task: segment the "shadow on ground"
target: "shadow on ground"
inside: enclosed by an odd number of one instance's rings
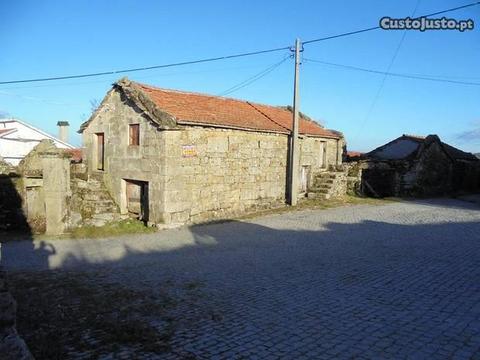
[[[480,302],[480,263],[480,221],[473,221],[408,224],[391,223],[369,219],[353,223],[339,221],[313,224],[310,230],[297,230],[281,227],[272,228],[253,222],[232,221],[223,223],[196,226],[128,239],[79,242],[71,242],[70,250],[66,251],[58,267],[77,277],[78,272],[89,270],[88,284],[94,284],[97,274],[107,271],[109,280],[118,280],[117,296],[111,288],[100,301],[115,305],[125,286],[152,288],[150,292],[139,292],[130,297],[144,299],[155,295],[154,288],[164,288],[167,282],[180,283],[205,284],[204,295],[192,293],[192,297],[170,298],[171,312],[159,312],[161,319],[169,318],[169,338],[161,337],[162,346],[145,354],[176,354],[180,356],[211,356],[212,345],[204,338],[206,334],[226,345],[234,338],[221,334],[230,333],[236,340],[247,324],[263,343],[283,333],[293,337],[300,330],[306,333],[314,326],[319,351],[328,333],[337,332],[343,336],[328,341],[334,345],[343,343],[341,339],[355,336],[365,344],[364,348],[349,346],[357,351],[348,356],[361,355],[370,349],[376,357],[387,354],[378,344],[381,337],[393,339],[399,347],[411,351],[410,341],[414,341],[418,331],[450,331],[450,338],[462,338],[465,343],[480,333],[480,329],[469,327]],[[49,270],[49,257],[56,256],[54,247],[44,243],[35,247],[25,240],[5,248],[4,257],[6,265],[14,268],[16,258],[27,259],[33,270]],[[148,328],[146,335],[132,345],[127,338],[113,338],[125,340],[116,348],[104,348],[105,353],[128,351],[136,353],[151,339],[152,328]],[[469,203],[436,200],[416,202],[421,205],[458,209],[476,213],[478,207]],[[451,343],[441,334],[430,341],[438,351]],[[80,353],[95,345],[78,340],[73,351]],[[289,356],[300,356],[301,343],[287,341],[292,351]],[[436,321],[439,310],[449,308],[449,316],[442,325]],[[180,238],[178,246],[162,247],[160,242],[173,243],[172,238]],[[83,292],[92,295],[85,289],[79,292],[73,291],[67,296],[81,298]],[[34,288],[29,297],[42,296],[42,287]],[[43,272],[47,282],[55,280],[55,273]],[[140,251],[133,241],[145,242],[146,246]],[[120,311],[115,314],[120,321],[129,315]],[[88,332],[88,323],[93,320],[88,313],[86,327],[78,331]],[[383,328],[382,336],[372,335],[376,328]],[[82,247],[92,247],[96,256],[84,251]],[[122,254],[114,259],[108,256],[110,251]],[[44,317],[36,326],[49,326]],[[242,355],[240,343],[233,354]],[[284,323],[285,316],[297,320]],[[62,307],[62,303],[53,303],[49,306]],[[119,306],[128,306],[125,302],[118,301]],[[355,325],[363,334],[354,331]],[[28,344],[29,335],[23,334]],[[456,324],[463,319],[463,326]],[[19,323],[19,329],[27,325]],[[195,339],[187,338],[195,333]],[[87,310],[95,313],[94,307]]]

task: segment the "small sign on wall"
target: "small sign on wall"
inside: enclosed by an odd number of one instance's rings
[[[183,145],[182,148],[182,156],[185,157],[194,157],[198,156],[196,146],[194,145]]]

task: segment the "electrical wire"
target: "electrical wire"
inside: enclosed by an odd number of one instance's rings
[[[52,77],[5,81],[1,81],[0,85],[20,83],[48,81],[83,78],[118,74],[141,71],[164,68],[210,62],[229,59],[249,56],[262,54],[285,50],[290,49],[290,45],[286,47],[277,48],[245,53],[210,58],[181,62],[166,64],[144,67],[126,69],[111,71],[84,74]]]
[[[374,27],[366,28],[348,32],[343,33],[324,37],[305,41],[302,42],[304,45],[317,42],[329,40],[347,36],[354,35],[375,30],[381,29],[380,25]],[[429,17],[447,13],[471,7],[480,5],[480,1],[475,2],[464,5],[436,12],[424,15],[418,17]]]
[[[230,94],[243,88],[253,83],[267,75],[284,63],[287,59],[292,57],[289,55],[285,57],[281,60],[281,61],[274,64],[265,69],[251,77],[243,81],[236,85],[231,87],[219,94],[217,95],[220,96],[224,96]]]
[[[380,85],[369,107],[367,112],[364,117],[362,122],[360,123],[360,127],[354,139],[356,140],[360,133],[364,128],[372,114],[380,97],[388,76],[384,74],[381,81]],[[388,65],[385,72],[388,73],[392,67],[394,62],[398,55],[401,47],[406,37],[407,31],[408,30],[404,30],[401,38]],[[411,17],[415,16],[417,10],[421,0],[417,0],[416,4],[412,13]]]
[[[443,78],[431,75],[421,75],[401,73],[379,71],[379,70],[372,69],[354,66],[336,63],[329,62],[307,58],[304,58],[304,61],[307,62],[317,63],[335,67],[344,68],[350,70],[360,71],[370,73],[403,78],[423,80],[429,81],[440,82],[465,85],[480,86],[480,83],[474,82],[460,81],[454,80],[450,80],[445,77]]]
[[[171,72],[155,73],[146,75],[136,76],[135,79],[138,80],[146,79],[159,78],[182,75],[202,74],[209,73],[219,72],[224,71],[233,71],[233,70],[258,68],[261,66],[255,65],[250,65],[248,66],[243,66],[225,67],[205,70],[189,71],[177,71],[175,70]],[[52,84],[52,83],[32,85],[19,85],[21,86],[8,87],[9,90],[16,89],[29,89],[49,87],[86,85],[93,84],[105,83],[105,80],[100,80],[87,80],[86,81],[74,80],[74,82],[60,83]],[[118,79],[112,78],[112,83]]]
[[[181,62],[166,64],[144,67],[133,68],[111,71],[62,76],[26,79],[18,80],[0,81],[0,85],[23,83],[40,82],[83,78],[107,75],[113,75],[133,72],[164,68],[189,65],[210,62],[257,55],[291,49],[291,46],[284,46],[286,47],[275,48],[231,55]],[[302,42],[302,45],[344,37],[380,29],[380,26],[376,26],[338,34],[320,38],[309,40]],[[446,13],[470,7],[480,5],[480,1],[476,1],[465,5],[436,12],[422,16],[427,17]]]
[[[65,106],[69,107],[74,106],[81,106],[83,105],[73,103],[69,103],[54,101],[42,98],[30,96],[26,96],[18,94],[2,91],[0,91],[0,96],[7,96],[14,97],[31,101],[36,101],[41,102],[52,105]]]

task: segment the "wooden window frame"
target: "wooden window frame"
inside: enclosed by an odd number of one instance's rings
[[[129,146],[139,146],[140,144],[140,124],[129,124]]]

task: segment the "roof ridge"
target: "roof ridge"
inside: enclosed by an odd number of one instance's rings
[[[128,80],[132,83],[149,88],[162,91],[183,94],[195,95],[224,100],[230,100],[239,102],[244,103],[269,107],[278,110],[290,113],[290,111],[281,107],[284,105],[276,105],[278,106],[256,102],[249,100],[240,99],[236,98],[210,94],[206,93],[191,91],[180,90],[174,89],[165,88],[143,83],[131,80]],[[309,120],[315,123],[322,126],[313,120]]]
[[[222,96],[218,95],[214,95],[206,93],[201,92],[189,91],[174,89],[160,87],[135,81],[131,81],[131,82],[136,84],[137,85],[162,91],[183,94],[194,95],[212,98],[223,100],[231,100],[239,102],[243,102],[245,103],[249,102],[248,100],[244,100],[236,98]]]

